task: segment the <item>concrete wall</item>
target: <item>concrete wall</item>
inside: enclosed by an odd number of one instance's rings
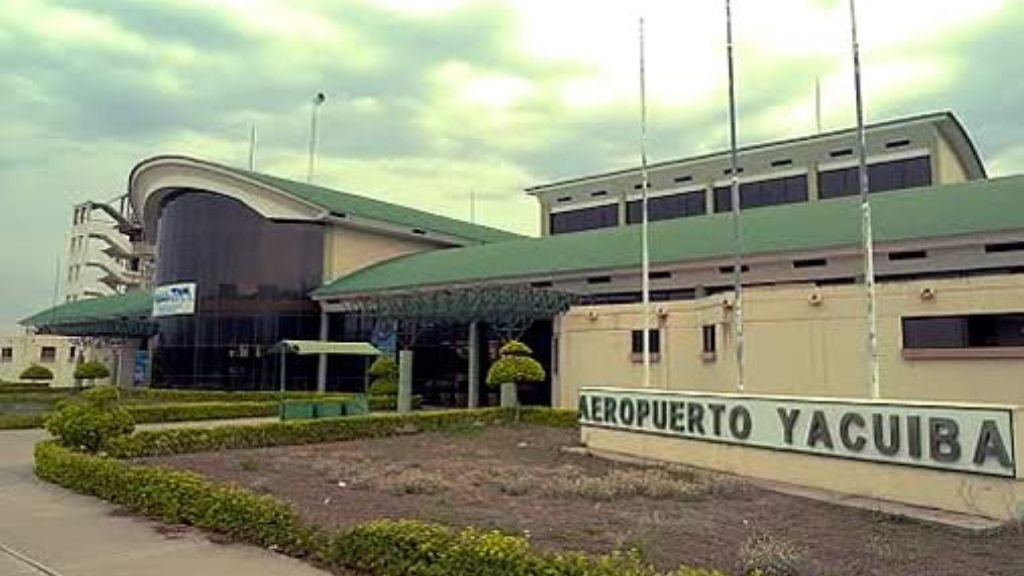
[[[1019,465],[1015,479],[851,460],[678,438],[666,437],[592,427],[582,427],[581,441],[591,449],[684,464],[761,479],[833,491],[841,493],[1005,520],[1024,517],[1024,483]],[[1015,426],[1017,431],[1016,446],[1024,442],[1021,426]],[[1014,421],[1019,423],[1022,413],[1019,409],[1014,415]]]
[[[333,226],[325,230],[324,273],[325,282],[351,273],[357,270],[388,259],[429,249],[439,248],[438,243],[427,240],[412,240],[349,227]]]
[[[861,398],[869,396],[866,355],[865,293],[860,286],[847,285],[826,287],[802,286],[747,288],[744,293],[746,393]],[[967,313],[1024,311],[1024,276],[1007,275],[878,285],[878,314],[881,391],[882,398],[930,401],[952,401],[1024,405],[1024,388],[1019,381],[1024,365],[1024,353],[1018,349],[967,349],[949,352],[924,353],[922,358],[903,358],[900,317]],[[662,329],[662,352],[652,367],[652,386],[666,389],[735,392],[736,364],[732,313],[722,302],[731,301],[732,295],[719,295],[698,300],[654,303],[651,325]],[[558,321],[559,375],[558,405],[575,408],[579,386],[641,387],[643,365],[630,355],[630,331],[644,326],[640,304],[574,307]],[[716,326],[717,350],[713,358],[702,355],[702,325]],[[921,298],[927,288],[935,297]]]

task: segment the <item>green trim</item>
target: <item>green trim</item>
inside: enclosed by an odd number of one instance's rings
[[[50,308],[21,321],[20,324],[56,334],[145,336],[153,331],[150,321],[154,294],[148,290],[137,290],[124,294],[80,300],[63,304]]]
[[[386,261],[334,280],[313,292],[313,298],[350,297],[375,293],[482,281],[542,279],[559,274],[639,267],[640,255],[640,226],[626,226],[470,247],[423,252]],[[872,194],[875,240],[879,243],[1024,229],[1024,175],[990,180]],[[852,197],[745,210],[742,215],[743,248],[746,255],[856,247],[861,240],[859,199]],[[655,266],[731,256],[733,248],[731,215],[726,213],[655,222],[650,225],[651,262]]]

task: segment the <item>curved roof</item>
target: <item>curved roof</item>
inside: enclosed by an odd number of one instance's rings
[[[562,273],[635,267],[640,265],[640,226],[626,226],[478,246],[426,252],[393,259],[363,269],[329,283],[313,292],[313,298],[324,299],[489,281],[525,281]],[[880,242],[951,236],[973,233],[1024,229],[1024,176],[906,190],[872,195],[875,241]],[[750,254],[856,246],[861,239],[858,197],[757,208],[742,212],[744,252]],[[725,213],[650,223],[651,264],[666,264],[731,256],[733,247],[731,214]]]
[[[150,157],[136,165],[129,176],[129,193],[135,214],[145,224],[149,238],[155,233],[156,214],[147,214],[147,205],[154,205],[153,199],[182,188],[198,189],[225,194],[239,199],[268,218],[318,221],[327,219],[348,221],[355,226],[378,229],[384,232],[411,235],[456,244],[477,244],[523,238],[518,234],[398,205],[372,198],[257,172],[253,172],[185,156],[165,156]]]
[[[151,333],[150,319],[153,302],[153,292],[146,290],[137,290],[123,294],[80,300],[61,304],[38,313],[20,322],[21,325],[33,327],[47,333],[78,335],[135,336]]]

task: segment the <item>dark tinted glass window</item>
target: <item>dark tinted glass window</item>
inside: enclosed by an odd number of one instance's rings
[[[631,348],[633,354],[643,354],[643,330],[632,330],[631,335],[632,343]],[[650,336],[650,351],[652,354],[656,354],[660,353],[660,334],[659,330],[654,329],[649,330]]]
[[[550,214],[550,234],[556,234],[565,233],[616,226],[618,225],[618,204],[607,205]]]
[[[704,325],[702,328],[702,350],[704,353],[711,354],[716,352],[716,327],[713,325]]]
[[[983,314],[959,316],[911,318],[903,318],[903,344],[906,349],[925,348],[961,348],[986,347],[1024,346],[1024,314]]]
[[[881,163],[870,165],[868,171],[870,192],[879,192],[931,185],[931,164],[929,156]],[[819,188],[819,197],[823,199],[855,195],[859,193],[859,167],[852,167],[843,169],[820,172],[818,176]]]
[[[696,191],[687,193],[648,198],[648,221],[654,221],[706,214],[706,200],[704,191]],[[642,200],[635,200],[627,203],[627,224],[633,224],[642,223]]]
[[[56,347],[51,347],[45,346],[41,348],[40,355],[40,362],[54,362],[56,359]]]
[[[764,206],[802,202],[808,200],[808,189],[807,178],[804,174],[790,177],[740,184],[740,191],[741,209],[745,209]],[[732,210],[731,197],[731,186],[715,187],[714,194],[715,212],[725,212]]]

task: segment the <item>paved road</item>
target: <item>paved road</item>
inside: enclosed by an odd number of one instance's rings
[[[100,500],[79,495],[35,479],[32,470],[32,445],[44,436],[40,430],[0,431],[0,576],[196,576],[327,576],[326,572],[319,571],[304,563],[251,546],[214,544],[195,531],[174,532],[169,535],[158,533],[156,524],[121,514],[112,506]]]

